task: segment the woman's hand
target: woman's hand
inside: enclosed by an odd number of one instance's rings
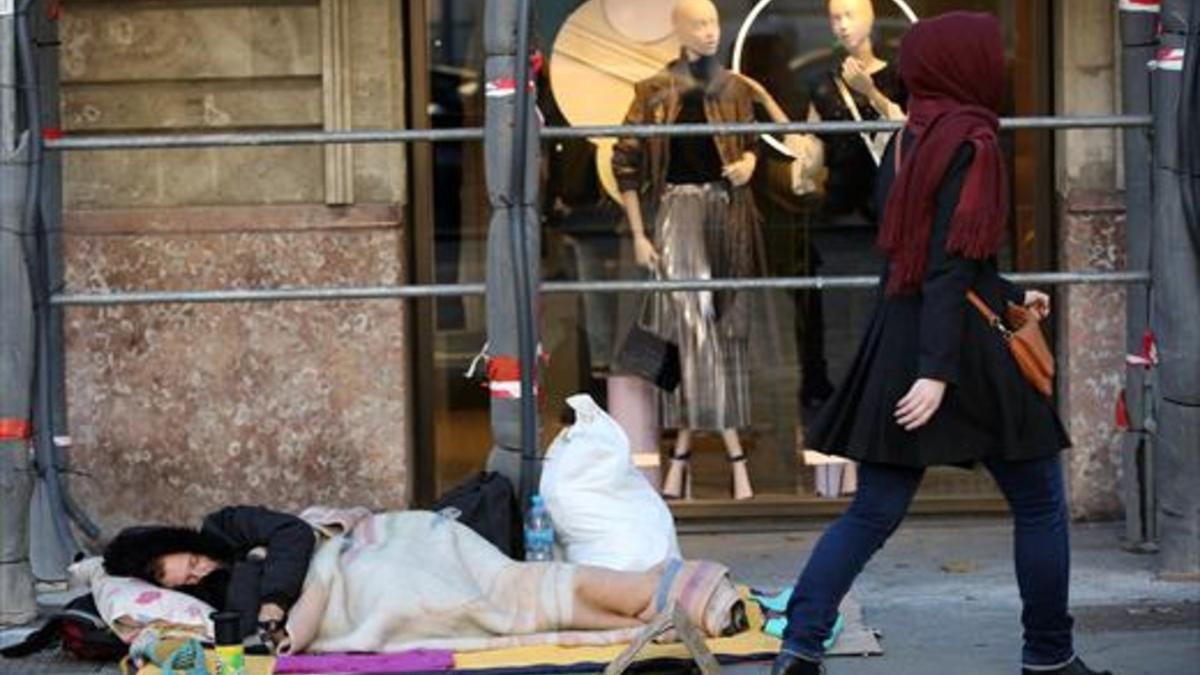
[[[1050,315],[1051,307],[1050,297],[1044,292],[1034,290],[1030,290],[1025,292],[1024,301],[1024,306],[1034,312],[1038,316],[1039,320],[1044,320]]]
[[[633,243],[634,247],[635,259],[638,265],[650,269],[654,269],[659,265],[660,257],[653,244],[644,234],[635,234]]]
[[[945,393],[946,383],[942,381],[926,378],[922,378],[917,380],[909,391],[898,403],[895,412],[896,422],[908,431],[913,431],[925,425],[939,409]]]

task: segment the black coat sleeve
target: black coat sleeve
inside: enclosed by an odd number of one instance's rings
[[[260,591],[260,603],[274,603],[288,611],[300,595],[315,546],[316,539],[312,528],[302,520],[294,516],[255,506],[234,506],[225,508],[210,515],[205,519],[202,529],[224,538],[243,556],[256,547],[266,547],[267,555],[263,564]]]
[[[1005,301],[1017,305],[1024,305],[1025,290],[1016,284],[1001,276],[1000,278],[1000,286],[1001,292]]]
[[[966,173],[974,154],[972,146],[964,145],[955,156],[939,189],[930,239],[925,278],[923,282],[919,340],[918,377],[940,380],[949,384],[956,384],[958,377],[960,348],[963,335],[964,313],[967,309],[966,292],[975,283],[981,268],[981,262],[946,252],[946,247],[953,214],[957,206]]]

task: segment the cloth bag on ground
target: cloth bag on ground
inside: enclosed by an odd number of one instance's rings
[[[587,395],[576,395],[566,400],[575,413],[575,423],[560,433],[547,452],[539,489],[549,510],[568,562],[629,571],[645,571],[666,560],[681,558],[672,516],[666,504],[634,464],[628,439],[622,428]]]

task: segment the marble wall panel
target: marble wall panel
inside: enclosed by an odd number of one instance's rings
[[[1059,405],[1075,445],[1066,460],[1072,516],[1082,519],[1103,519],[1121,516],[1122,506],[1120,497],[1121,435],[1115,424],[1116,397],[1124,385],[1125,321],[1125,287],[1117,285],[1066,286],[1059,294],[1061,303],[1058,314]],[[1125,209],[1119,193],[1075,191],[1064,196],[1060,233],[1060,266],[1063,271],[1117,271],[1125,269]]]
[[[257,503],[293,510],[315,503],[400,508],[408,496],[408,380],[405,305],[400,301],[361,302],[135,306],[69,309],[66,319],[68,400],[73,441],[73,491],[108,531],[141,521],[196,522],[209,510],[229,503]],[[389,227],[174,233],[70,235],[65,243],[70,288],[159,290],[398,283],[403,279],[401,229]],[[69,226],[87,232],[87,215],[74,214]],[[97,230],[115,230],[111,213]]]

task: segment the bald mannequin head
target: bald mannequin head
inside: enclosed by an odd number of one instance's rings
[[[717,9],[711,0],[678,0],[672,13],[675,32],[689,59],[715,55],[719,47],[720,39],[720,24]]]
[[[853,54],[859,53],[865,46],[869,46],[869,41],[875,18],[875,14],[872,0],[828,0],[828,10],[832,31],[844,49]]]

